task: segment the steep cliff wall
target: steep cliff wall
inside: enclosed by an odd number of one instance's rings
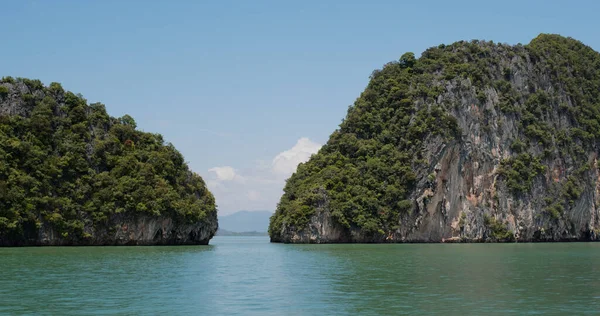
[[[161,135],[142,132],[136,129],[135,121],[128,115],[118,118],[109,117],[101,103],[90,104],[81,96],[66,91],[56,82],[45,88],[40,81],[5,77],[0,82],[0,246],[55,245],[118,245],[207,244],[218,228],[215,201],[201,177],[189,170],[181,154],[170,144],[165,144]]]
[[[600,173],[598,167],[598,141],[600,137],[600,54],[576,40],[555,35],[542,34],[527,45],[512,46],[481,41],[461,42],[429,49],[417,60],[411,53],[373,73],[369,84],[327,144],[289,179],[277,211],[271,219],[270,235],[273,242],[325,243],[332,242],[441,242],[597,240],[599,231]]]

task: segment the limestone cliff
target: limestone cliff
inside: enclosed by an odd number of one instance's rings
[[[600,54],[576,40],[555,35],[542,34],[526,45],[513,46],[482,41],[462,42],[427,49],[418,60],[410,53],[374,72],[367,88],[349,110],[346,119],[332,135],[328,143],[289,179],[277,210],[271,219],[270,230],[271,241],[307,243],[360,242],[454,242],[599,240],[600,175],[598,163],[598,142],[600,138]]]
[[[190,171],[181,154],[170,144],[164,142],[161,135],[142,132],[136,129],[136,122],[128,115],[118,118],[110,117],[101,103],[88,104],[83,97],[64,90],[59,84],[53,83],[46,87],[38,80],[5,77],[0,82],[0,246],[57,245],[152,245],[207,244],[218,228],[215,201],[201,177]]]

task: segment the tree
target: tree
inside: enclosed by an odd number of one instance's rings
[[[408,53],[404,53],[400,58],[400,65],[404,68],[412,68],[416,62],[416,59],[414,53],[410,52],[406,52]]]
[[[132,127],[134,130],[137,126],[135,120],[129,115],[126,114],[120,118],[119,117],[119,122],[124,125],[126,125]]]

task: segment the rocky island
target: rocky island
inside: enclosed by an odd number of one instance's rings
[[[0,246],[59,245],[148,245],[207,244],[218,228],[215,200],[201,177],[190,171],[181,154],[170,144],[165,143],[161,135],[138,131],[133,118],[127,115],[117,119],[108,115],[103,104],[97,103],[89,104],[82,96],[66,91],[57,82],[45,87],[39,80],[5,77],[0,82]]]
[[[600,239],[600,176],[598,161],[600,133],[600,54],[577,40],[556,35],[542,34],[526,45],[509,45],[483,41],[463,41],[428,49],[418,58],[409,53],[373,72],[369,83],[325,146],[288,179],[276,213],[271,217],[269,231],[271,241],[288,243],[391,242],[444,242],[531,241],[587,241]]]

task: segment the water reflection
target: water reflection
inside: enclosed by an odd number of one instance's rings
[[[326,245],[304,246],[304,251],[324,253],[342,263],[347,275],[333,274],[330,277],[348,311],[376,315],[406,313],[431,313],[454,314],[468,311],[482,313],[517,313],[579,312],[583,313],[597,310],[600,270],[591,261],[600,259],[599,244],[468,244],[452,245],[430,244],[409,245]],[[582,288],[586,289],[587,294],[580,293]]]

